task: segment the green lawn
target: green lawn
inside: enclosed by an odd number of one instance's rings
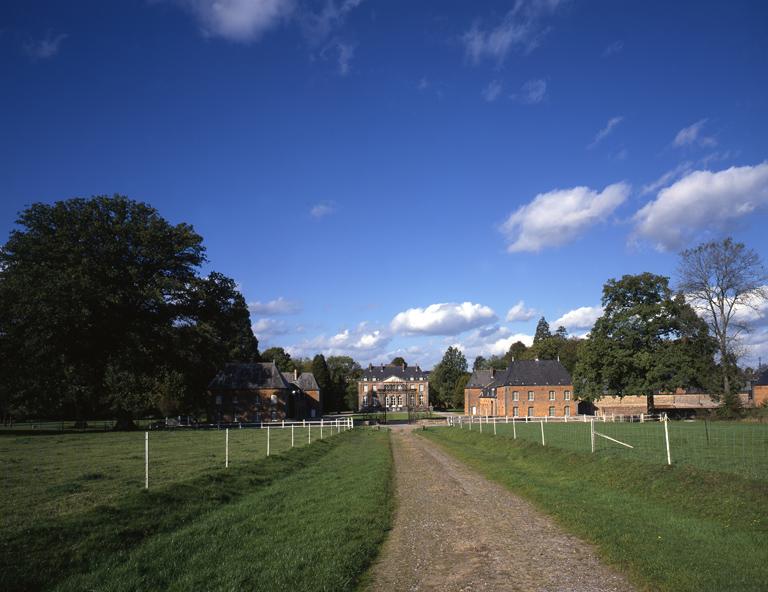
[[[532,501],[570,531],[596,544],[605,560],[629,573],[633,580],[646,590],[691,592],[708,591],[763,591],[768,581],[768,520],[766,516],[767,482],[685,465],[666,466],[633,459],[546,447],[521,439],[516,441],[509,437],[494,437],[485,427],[482,435],[475,425],[473,429],[435,428],[420,432],[480,472]]]
[[[239,430],[237,434],[230,432],[231,468],[223,469],[223,432],[149,434],[159,452],[190,449],[189,462],[178,464],[146,492],[141,489],[142,470],[135,471],[134,462],[143,463],[143,440],[132,434],[71,435],[56,441],[54,449],[69,451],[60,458],[66,462],[56,471],[56,459],[36,475],[40,484],[33,486],[31,476],[24,479],[31,489],[25,497],[19,483],[24,467],[14,467],[14,488],[4,490],[2,526],[0,530],[0,590],[191,590],[350,590],[373,557],[390,523],[391,456],[387,432],[354,430],[290,451],[290,432],[286,430],[274,442],[284,452],[264,459],[265,434],[252,430]],[[10,449],[29,461],[36,459],[31,450],[46,451],[45,443],[4,438],[3,461]],[[207,445],[211,456],[194,464]],[[107,451],[123,451],[120,461],[108,456]]]
[[[0,431],[0,472],[3,476],[3,494],[0,500],[0,524],[11,526],[27,523],[42,515],[74,514],[88,510],[98,503],[110,502],[144,487],[144,432],[120,432],[21,436]],[[149,432],[151,489],[195,477],[225,466],[225,430],[180,430]],[[238,467],[266,455],[267,429],[230,429],[229,434],[230,467]],[[269,429],[270,454],[278,454],[291,448],[291,429],[278,427]],[[321,438],[320,428],[298,428],[294,428],[294,445],[298,447]],[[324,427],[322,435],[326,439],[338,433],[336,428]]]
[[[668,425],[672,462],[676,464],[689,464],[703,469],[723,471],[749,478],[768,480],[768,424],[764,424],[721,421],[670,421]],[[628,448],[601,436],[596,435],[596,457],[610,456],[638,460],[660,465],[667,463],[664,429],[663,423],[655,422],[636,423],[616,422],[595,422],[595,430],[599,433],[634,447]],[[545,443],[549,446],[575,451],[590,452],[590,424],[581,422],[556,423],[543,423]],[[541,443],[541,425],[539,421],[527,423],[497,423],[496,430],[499,437],[517,438],[532,442]],[[482,430],[485,435],[493,433],[493,424],[482,424]],[[474,423],[471,430],[480,431],[480,424]],[[468,430],[470,425],[464,424],[463,429]]]

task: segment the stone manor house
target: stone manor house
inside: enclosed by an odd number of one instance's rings
[[[421,370],[418,365],[411,367],[403,365],[371,365],[363,371],[363,375],[357,383],[358,387],[358,409],[362,411],[375,411],[425,410],[429,409],[429,372]]]

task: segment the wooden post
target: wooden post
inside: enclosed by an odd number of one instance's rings
[[[513,439],[517,440],[516,439],[516,423],[513,417],[513,423],[512,421],[513,427]]]
[[[291,446],[293,449],[294,445],[294,427],[295,427],[292,423],[291,426]]]
[[[671,466],[671,456],[669,439],[668,426],[668,417],[665,412],[663,423],[664,423],[665,437],[666,448],[667,458],[667,464]]]
[[[266,457],[270,456],[270,427],[268,424],[267,429],[267,442]]]
[[[497,433],[496,423],[496,419],[495,417],[493,423],[493,427],[494,435],[498,434]]]
[[[225,468],[228,468],[229,462],[229,430],[227,427],[225,430]]]
[[[149,479],[149,447],[148,432],[145,432],[145,489],[148,489]]]
[[[590,430],[591,448],[591,452],[594,453],[595,451],[595,440],[594,425],[594,421],[590,421]]]
[[[545,446],[545,440],[543,423],[545,422],[541,421],[540,422],[541,434],[542,442],[542,446]]]
[[[306,427],[308,427],[308,444],[311,444],[311,421],[310,424]]]

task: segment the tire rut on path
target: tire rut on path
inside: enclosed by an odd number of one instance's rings
[[[391,432],[395,469],[395,493],[397,506],[393,528],[369,574],[367,590],[375,592],[442,590],[448,591],[504,590],[534,592],[626,592],[634,589],[625,577],[600,562],[592,546],[567,533],[528,502],[483,477],[444,452],[436,445],[406,429],[395,429]]]

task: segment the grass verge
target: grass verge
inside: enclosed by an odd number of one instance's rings
[[[354,430],[320,442],[226,470],[216,469],[196,478],[146,492],[135,492],[83,513],[54,516],[9,531],[4,528],[0,542],[0,590],[239,590],[351,590],[378,550],[391,521],[390,494],[392,463],[387,432]]]
[[[533,502],[571,532],[595,544],[608,562],[627,572],[636,583],[648,590],[675,591],[727,590],[752,591],[764,590],[768,576],[768,563],[765,559],[768,546],[768,521],[765,516],[768,487],[765,483],[687,466],[657,467],[638,461],[605,457],[595,459],[588,454],[566,451],[465,430],[434,428],[421,433],[473,468]]]

